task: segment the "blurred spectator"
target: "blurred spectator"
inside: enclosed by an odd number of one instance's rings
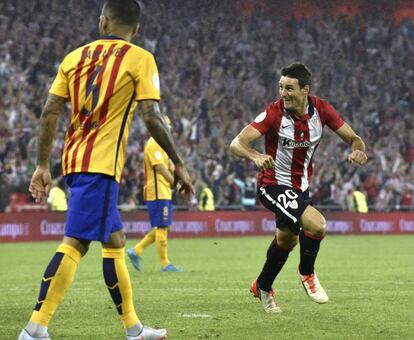
[[[366,213],[368,212],[368,208],[367,199],[365,193],[363,192],[361,187],[359,185],[359,187],[355,189],[352,193],[353,203],[352,211],[362,213]]]
[[[366,193],[367,197],[367,202],[370,206],[374,205],[375,201],[378,196],[379,192],[379,185],[376,176],[372,175],[368,175],[363,181],[363,188]]]
[[[199,202],[199,210],[202,211],[214,211],[215,209],[215,205],[214,196],[212,191],[207,184],[208,183],[202,182],[202,188],[198,202]]]
[[[218,209],[240,203],[240,190],[230,191],[235,181],[227,177],[234,173],[236,178],[245,178],[254,165],[233,159],[228,152],[228,143],[242,127],[263,110],[263,102],[269,103],[277,98],[278,69],[295,60],[303,61],[314,71],[312,88],[329,101],[366,141],[369,160],[367,165],[368,177],[362,171],[346,164],[345,144],[333,138],[328,130],[323,136],[329,141],[321,143],[314,159],[315,168],[322,169],[314,178],[311,193],[314,203],[330,209],[345,209],[349,188],[366,181],[369,205],[378,210],[399,210],[406,186],[413,183],[414,137],[414,21],[392,16],[411,2],[407,0],[374,2],[351,0],[357,10],[344,16],[338,9],[343,2],[336,0],[329,1],[329,6],[319,6],[321,1],[308,1],[307,12],[298,16],[297,4],[266,0],[260,1],[247,12],[243,10],[243,1],[217,1],[181,0],[177,3],[158,0],[142,0],[143,12],[140,33],[135,43],[154,52],[160,71],[162,99],[160,103],[164,112],[171,112],[174,136],[188,165],[194,169],[196,178],[210,183]],[[54,0],[32,1],[1,0],[0,9],[0,161],[2,200],[7,201],[12,192],[27,192],[28,180],[34,168],[37,122],[53,76],[65,53],[98,36],[96,22],[84,19],[84,13],[99,16],[100,6],[97,1],[79,0],[58,1]],[[130,133],[128,154],[119,197],[119,204],[142,205],[143,178],[141,153],[144,142],[149,136],[140,118],[136,115]],[[64,136],[69,125],[69,104],[60,117],[52,154],[61,154]],[[60,173],[60,158],[52,160],[51,169],[56,177]],[[0,210],[4,211],[7,204],[0,202]]]
[[[244,180],[241,180],[237,178],[234,179],[235,184],[238,186],[241,194],[241,203],[244,210],[251,210],[255,209],[256,205],[257,189],[256,183],[256,179],[257,178],[252,175],[248,175]]]
[[[232,173],[226,177],[226,180],[224,184],[223,193],[223,205],[226,206],[232,206],[233,208],[237,208],[234,206],[240,206],[241,204],[241,197],[240,190],[239,186],[235,183],[235,175],[236,174]]]
[[[400,203],[401,210],[405,211],[409,211],[412,209],[413,201],[413,190],[409,185],[405,185],[401,196]]]

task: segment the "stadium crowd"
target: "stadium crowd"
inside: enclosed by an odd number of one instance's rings
[[[231,157],[228,148],[229,143],[239,130],[278,97],[278,72],[282,66],[298,60],[308,65],[313,72],[312,92],[329,101],[366,141],[369,161],[364,168],[346,164],[347,146],[339,141],[326,129],[324,137],[329,141],[321,144],[314,160],[315,173],[311,187],[313,203],[332,209],[351,209],[350,195],[359,185],[365,192],[371,210],[387,211],[413,208],[414,176],[414,58],[414,22],[406,20],[396,23],[389,14],[374,8],[363,16],[343,17],[336,15],[280,20],[261,7],[246,17],[237,8],[238,1],[208,1],[182,0],[171,2],[142,0],[143,10],[141,30],[135,42],[155,54],[161,77],[161,109],[172,118],[174,136],[190,168],[199,194],[203,187],[209,186],[214,194],[216,208],[241,207],[251,209],[252,184],[256,173],[255,165]],[[0,4],[0,211],[5,211],[12,192],[27,192],[29,178],[34,169],[38,120],[47,92],[61,59],[67,52],[96,37],[100,3],[93,1],[4,0]],[[149,135],[137,114],[130,136],[127,160],[121,186],[120,205],[127,209],[142,203],[143,182],[142,148]],[[56,155],[51,166],[54,177],[60,177],[60,155],[70,115],[69,105],[61,115],[52,155]],[[196,197],[190,207],[196,209]],[[81,32],[91,32],[87,37]]]

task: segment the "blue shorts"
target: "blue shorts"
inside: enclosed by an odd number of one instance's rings
[[[119,184],[115,181],[113,177],[102,174],[85,173],[65,175],[65,179],[70,189],[70,196],[68,204],[67,218],[64,235],[70,237],[88,240],[92,240],[104,242],[108,242],[111,233],[121,230],[123,226],[117,206],[118,200]]]
[[[171,200],[156,200],[154,201],[146,201],[147,206],[150,219],[151,227],[167,227],[171,225],[172,221],[172,204]]]

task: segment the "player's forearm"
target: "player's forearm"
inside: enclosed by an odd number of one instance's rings
[[[148,100],[140,102],[140,107],[142,114],[143,120],[147,128],[151,135],[166,153],[175,165],[183,165],[183,161],[178,154],[176,147],[171,134],[168,128],[165,124],[161,116],[157,102]]]
[[[55,135],[58,117],[58,113],[66,101],[66,99],[58,96],[53,95],[49,95],[42,113],[40,119],[40,125],[38,133],[37,158],[37,165],[44,167],[49,167],[50,157],[53,142]]]
[[[365,152],[365,144],[362,139],[362,138],[356,135],[356,136],[353,140],[351,144],[351,150],[353,151],[358,150],[364,152]]]
[[[169,183],[171,185],[175,184],[174,183],[174,174],[167,169],[163,164],[158,164],[156,167],[156,171],[160,173]]]
[[[260,153],[258,152],[252,148],[248,144],[244,143],[238,138],[237,137],[231,142],[230,146],[230,150],[232,154],[240,158],[242,158],[250,160],[254,160],[254,157]]]

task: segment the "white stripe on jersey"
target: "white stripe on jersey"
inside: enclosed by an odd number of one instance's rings
[[[309,187],[308,169],[314,152],[322,136],[323,128],[319,115],[316,108],[314,108],[314,114],[308,122],[309,134],[310,140],[311,142],[318,141],[318,142],[311,145],[313,146],[308,148],[306,158],[304,164],[304,175],[301,181],[301,190],[304,191]]]
[[[281,121],[279,132],[279,137],[278,144],[276,152],[275,164],[275,176],[278,184],[287,186],[292,187],[291,178],[291,167],[293,156],[293,149],[284,149],[283,144],[284,138],[294,139],[294,123],[293,119],[289,116],[284,114]]]

